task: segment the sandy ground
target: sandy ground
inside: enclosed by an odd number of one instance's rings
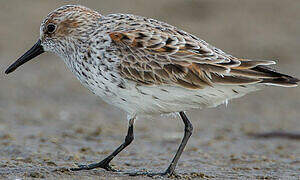
[[[50,54],[45,54],[28,63],[9,76],[2,74],[7,66],[35,43],[39,32],[39,25],[42,19],[50,11],[64,4],[71,3],[79,3],[96,9],[105,14],[115,12],[132,13],[155,18],[168,22],[196,35],[227,52],[237,56],[260,59],[276,59],[281,71],[300,77],[299,47],[300,43],[300,0],[253,0],[249,1],[229,0],[163,0],[141,1],[135,0],[101,1],[97,0],[81,1],[59,1],[11,0],[0,2],[0,72],[0,178],[5,179],[29,178],[70,179],[100,178],[127,179],[132,178],[120,173],[110,173],[100,169],[88,171],[76,172],[57,170],[62,167],[75,167],[76,163],[91,163],[102,159],[123,141],[127,130],[126,114],[121,111],[104,103],[82,87],[60,59]],[[299,139],[300,127],[300,88],[283,88],[273,87],[246,96],[214,109],[196,110],[187,113],[194,125],[194,133],[176,169],[185,178],[223,179],[300,179],[300,143]],[[146,170],[161,171],[165,169],[176,151],[183,133],[183,125],[179,117],[163,117],[141,118],[136,122],[135,133],[135,141],[123,152],[112,161],[114,167],[129,172]],[[272,136],[268,138],[256,138],[248,134],[252,133],[284,132],[297,135],[293,136]],[[137,177],[136,179],[147,179],[147,177]]]

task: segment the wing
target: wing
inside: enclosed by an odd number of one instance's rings
[[[174,29],[167,29],[163,30],[156,28],[149,28],[149,29],[125,31],[113,32],[109,34],[114,44],[118,50],[118,55],[121,59],[119,67],[120,74],[125,78],[136,82],[140,84],[149,85],[155,85],[168,84],[175,85],[191,89],[199,89],[217,84],[242,85],[260,83],[266,83],[286,86],[295,85],[295,79],[291,79],[292,77],[281,74],[265,68],[264,66],[274,64],[274,61],[255,61],[244,59],[239,59],[226,54],[220,50],[211,46],[205,42],[197,38],[182,31]]]

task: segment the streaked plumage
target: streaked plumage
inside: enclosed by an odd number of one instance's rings
[[[56,53],[62,57],[71,70],[84,85],[107,102],[124,110],[131,116],[146,114],[155,114],[176,112],[196,108],[214,107],[230,99],[241,96],[249,92],[259,89],[262,84],[275,85],[288,87],[296,85],[297,79],[286,75],[280,74],[266,67],[268,65],[275,64],[275,61],[269,61],[241,59],[230,55],[198,38],[169,24],[152,19],[128,14],[112,14],[105,16],[81,6],[64,6],[49,14],[42,24],[41,29],[41,39],[45,39],[42,43],[45,49]],[[44,32],[48,24],[60,22],[56,33],[48,35]]]
[[[84,86],[107,102],[116,106],[127,112],[132,125],[136,116],[146,114],[158,114],[176,112],[181,112],[181,116],[185,121],[186,129],[188,121],[182,111],[197,108],[214,107],[232,98],[240,97],[265,85],[271,85],[287,87],[297,86],[298,79],[272,70],[267,66],[275,64],[275,61],[241,59],[225,53],[221,50],[194,36],[169,24],[152,19],[128,14],[116,14],[102,15],[97,12],[79,5],[68,5],[51,12],[42,23],[40,30],[40,39],[36,46],[45,51],[53,52],[60,56]],[[9,73],[28,60],[24,60],[20,63],[12,65],[7,71]],[[90,168],[92,167],[85,166],[85,170]]]

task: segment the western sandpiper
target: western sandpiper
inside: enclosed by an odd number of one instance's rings
[[[268,65],[276,64],[274,61],[241,59],[228,54],[193,35],[168,24],[154,19],[128,14],[115,14],[103,15],[91,9],[78,5],[66,5],[51,12],[42,22],[40,28],[40,35],[37,43],[6,70],[6,74],[11,73],[21,65],[44,52],[52,52],[60,56],[82,84],[98,96],[108,103],[118,107],[128,113],[129,126],[127,135],[124,142],[110,155],[100,162],[70,169],[75,171],[102,168],[113,171],[110,165],[112,159],[133,141],[133,125],[137,116],[178,112],[185,126],[184,136],[175,156],[166,171],[161,173],[148,173],[148,175],[172,175],[189,138],[192,133],[193,127],[183,111],[196,108],[215,107],[231,99],[239,97],[268,85],[291,87],[297,86],[298,79],[272,70]]]

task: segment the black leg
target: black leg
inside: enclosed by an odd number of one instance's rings
[[[184,112],[181,112],[179,113],[184,123],[185,127],[185,129],[184,136],[180,145],[171,163],[167,169],[165,173],[166,174],[171,175],[173,174],[179,159],[191,135],[192,135],[193,127],[191,123],[187,117]]]
[[[129,175],[134,176],[141,175],[154,176],[159,175],[166,176],[170,176],[175,175],[174,172],[179,159],[191,135],[192,135],[193,127],[191,123],[187,117],[184,112],[179,112],[185,126],[184,136],[180,145],[172,161],[166,171],[162,173],[152,173],[144,172],[138,173],[140,172],[134,173],[129,173]]]
[[[75,171],[84,170],[88,170],[96,168],[101,168],[105,169],[109,171],[115,171],[109,164],[113,158],[129,145],[133,140],[134,138],[133,130],[133,126],[135,118],[135,117],[131,119],[130,118],[129,123],[128,132],[124,142],[112,153],[107,157],[100,162],[87,165],[79,165],[78,168],[72,168],[69,170]]]

